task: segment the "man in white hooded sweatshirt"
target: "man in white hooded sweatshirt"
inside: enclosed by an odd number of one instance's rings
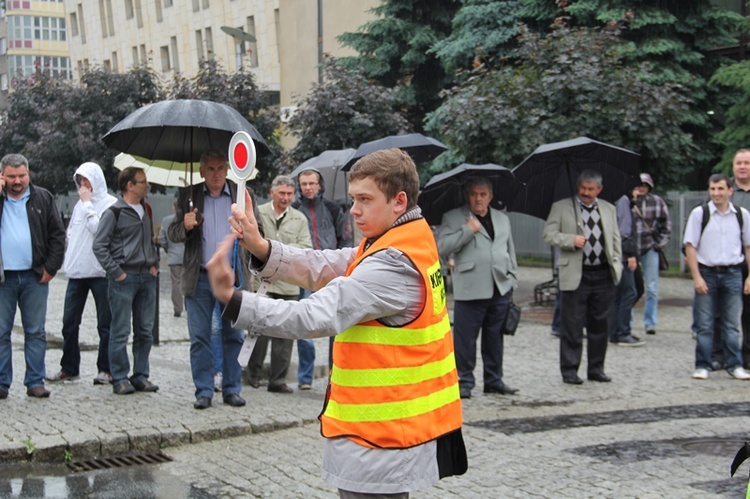
[[[78,190],[79,200],[74,207],[67,231],[67,241],[63,268],[68,278],[63,317],[63,352],[60,371],[47,378],[50,381],[72,380],[79,378],[80,359],[79,332],[82,316],[89,292],[93,295],[97,312],[97,328],[99,336],[99,343],[97,363],[98,374],[94,379],[94,384],[109,384],[111,380],[108,351],[111,316],[108,300],[108,286],[105,272],[94,255],[92,246],[102,213],[118,200],[107,192],[107,186],[101,167],[94,162],[85,162],[79,166],[74,175],[74,181]]]

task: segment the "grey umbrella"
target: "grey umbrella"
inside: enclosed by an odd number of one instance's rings
[[[118,151],[153,160],[164,160],[182,163],[198,162],[203,153],[212,149],[227,151],[234,132],[245,131],[250,135],[260,155],[269,151],[267,144],[256,128],[245,119],[239,112],[227,105],[205,100],[167,100],[145,106],[133,112],[117,124],[102,137],[106,145]]]
[[[381,150],[396,148],[400,149],[406,152],[411,156],[415,163],[418,163],[431,160],[447,150],[448,146],[433,138],[417,133],[412,134],[398,135],[390,136],[361,144],[344,166],[344,170],[348,171],[355,162],[362,157],[370,153]]]
[[[313,169],[320,173],[325,185],[324,197],[331,200],[338,201],[346,201],[348,197],[346,174],[342,169],[353,153],[354,149],[349,148],[340,150],[327,150],[316,156],[305,161],[292,171],[290,175],[294,179],[303,171]]]

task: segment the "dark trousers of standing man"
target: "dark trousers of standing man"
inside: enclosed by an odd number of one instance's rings
[[[583,325],[586,324],[587,338],[588,375],[604,373],[604,363],[608,341],[608,328],[610,312],[615,289],[609,265],[602,265],[595,268],[584,267],[580,284],[576,290],[562,292],[561,311],[560,368],[563,377],[572,377],[577,374],[582,355]]]

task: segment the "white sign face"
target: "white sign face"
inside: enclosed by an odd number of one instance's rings
[[[244,181],[251,177],[255,169],[256,159],[257,159],[255,146],[249,134],[243,131],[239,131],[234,134],[229,145],[228,158],[232,171],[237,178]]]

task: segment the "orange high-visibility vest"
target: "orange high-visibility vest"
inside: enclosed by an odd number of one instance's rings
[[[408,256],[422,275],[426,292],[424,308],[419,316],[409,324],[398,327],[389,327],[375,320],[358,323],[335,337],[333,349],[333,365],[326,404],[320,417],[322,435],[327,438],[346,437],[364,446],[383,448],[406,448],[427,442],[461,427],[462,414],[452,336],[447,310],[444,284],[434,238],[424,218],[391,228],[365,251],[363,240],[355,259],[348,269],[347,277],[364,258],[389,247],[397,248]],[[404,292],[394,287],[393,293]]]

